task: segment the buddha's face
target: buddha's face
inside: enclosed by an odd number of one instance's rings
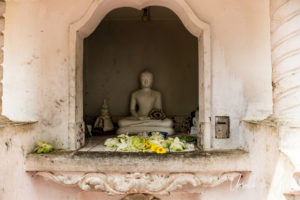
[[[142,73],[140,79],[142,88],[151,88],[152,84],[153,78],[152,74],[148,72],[144,72],[146,73]]]

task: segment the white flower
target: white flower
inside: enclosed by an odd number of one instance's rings
[[[149,138],[151,139],[160,141],[158,140],[164,140],[164,136],[158,132],[152,132],[152,136]]]
[[[110,147],[117,147],[119,144],[120,143],[118,138],[110,138],[106,140],[104,144],[105,146]]]
[[[121,139],[120,141],[122,142],[118,145],[117,151],[125,151],[129,150],[127,142],[125,139]]]
[[[172,151],[183,151],[183,150],[185,147],[184,143],[180,141],[178,137],[176,137],[173,142],[172,144],[171,142],[170,149]]]

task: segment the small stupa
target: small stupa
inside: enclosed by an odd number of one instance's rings
[[[104,133],[105,132],[113,131],[114,129],[113,122],[112,124],[111,116],[109,112],[109,107],[105,98],[102,106],[101,113],[101,114],[97,119],[94,125],[94,128],[97,129],[102,129]]]

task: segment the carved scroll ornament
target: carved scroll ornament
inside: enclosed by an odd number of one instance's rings
[[[125,174],[107,173],[97,173],[75,174],[60,174],[49,172],[38,172],[35,174],[64,185],[77,186],[84,191],[95,190],[106,192],[111,195],[115,195],[135,193],[144,193],[165,195],[171,192],[182,188],[184,185],[189,184],[194,187],[198,186],[207,187],[214,187],[228,181],[232,181],[237,178],[242,176],[242,174],[238,172],[234,172],[218,174],[207,174],[185,173],[155,174],[153,173],[129,173]]]

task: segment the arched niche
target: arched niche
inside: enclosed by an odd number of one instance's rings
[[[149,6],[160,6],[168,8],[174,12],[180,19],[189,32],[193,35],[198,38],[198,50],[199,64],[198,69],[199,75],[199,81],[198,85],[199,91],[199,119],[201,126],[201,131],[198,136],[201,136],[201,144],[204,149],[211,149],[211,124],[210,122],[211,114],[211,57],[210,26],[206,23],[200,20],[194,13],[190,7],[185,1],[177,0],[168,1],[170,0],[100,0],[92,2],[84,16],[76,22],[70,25],[69,42],[70,46],[69,51],[69,105],[68,128],[68,143],[69,149],[76,149],[84,144],[83,117],[83,40],[91,34],[97,27],[106,15],[111,11],[118,8],[126,7],[130,7],[138,9],[142,9]]]

